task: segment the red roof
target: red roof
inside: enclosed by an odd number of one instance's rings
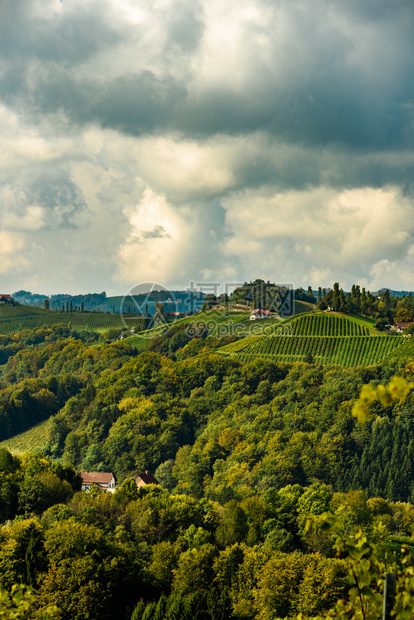
[[[0,299],[5,299],[9,300],[11,296],[10,294],[0,294]]]
[[[81,472],[82,480],[83,484],[99,484],[97,485],[105,484],[109,484],[114,477],[112,473],[108,472]]]
[[[398,322],[396,323],[396,327],[400,329],[405,329],[407,326],[412,325],[414,324],[414,322],[410,321],[412,322]]]
[[[269,315],[271,314],[269,310],[266,310],[256,309],[250,313],[252,314],[250,315],[260,315],[258,314],[265,315]]]

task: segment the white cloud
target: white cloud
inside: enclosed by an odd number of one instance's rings
[[[8,179],[11,171],[29,167],[36,167],[40,165],[55,164],[76,156],[76,149],[70,136],[62,136],[50,135],[50,130],[46,127],[37,127],[30,123],[13,110],[0,103],[0,180]]]
[[[6,3],[0,27],[0,224],[5,231],[3,274],[11,283],[16,271],[5,271],[4,265],[25,265],[25,286],[53,287],[56,292],[68,285],[74,291],[121,287],[146,279],[184,285],[192,278],[242,280],[255,276],[313,285],[360,281],[379,287],[382,279],[397,277],[406,288],[414,288],[412,258],[414,219],[411,185],[414,172],[413,121],[414,11],[409,3],[368,2],[361,0],[339,3],[320,0],[308,11],[300,0],[164,0],[138,3],[133,0],[90,0],[86,2],[23,0]]]
[[[15,275],[21,272],[21,269],[27,267],[27,261],[22,256],[20,252],[24,246],[24,240],[22,236],[12,232],[6,231],[0,231],[0,273],[4,274],[11,273]]]
[[[153,186],[156,186],[176,199],[185,200],[192,198],[201,199],[221,193],[235,186],[237,182],[234,171],[235,163],[239,157],[239,141],[224,137],[201,143],[190,141],[176,140],[167,136],[163,138],[154,137],[135,141],[135,145],[131,145],[140,175]]]
[[[306,191],[269,194],[269,190],[248,191],[230,197],[223,202],[226,209],[226,223],[228,236],[224,244],[224,250],[227,255],[237,255],[244,269],[268,276],[274,270],[284,279],[295,279],[300,274],[307,274],[313,285],[317,285],[316,278],[340,274],[347,279],[344,284],[350,286],[355,278],[360,278],[362,270],[374,269],[374,264],[381,265],[381,261],[397,261],[406,254],[414,240],[414,202],[401,194],[398,188],[388,187],[382,189],[368,188],[340,191],[323,188]],[[332,284],[327,281],[318,284]]]
[[[383,259],[378,261],[373,264],[371,269],[367,278],[367,285],[373,290],[386,287],[395,290],[400,290],[411,291],[413,287],[414,259],[414,244],[412,244],[405,253],[395,260]]]
[[[43,208],[33,205],[32,206],[28,206],[24,214],[19,216],[15,213],[9,212],[4,214],[2,218],[2,223],[7,229],[35,231],[45,226],[45,214]]]
[[[138,284],[142,282],[170,282],[182,275],[185,264],[191,254],[193,239],[194,227],[186,212],[179,213],[166,201],[164,197],[147,188],[144,192],[142,199],[136,206],[125,208],[124,212],[129,222],[130,229],[127,239],[122,245],[119,252],[121,279],[132,284]]]

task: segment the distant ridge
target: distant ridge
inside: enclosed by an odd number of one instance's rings
[[[380,288],[382,289],[379,289],[378,293],[384,293],[388,290],[391,295],[395,297],[404,297],[408,295],[414,295],[414,292],[412,291],[398,291],[390,289],[384,288]]]

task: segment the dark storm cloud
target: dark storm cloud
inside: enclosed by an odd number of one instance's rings
[[[361,2],[348,3],[314,2],[305,3],[280,1],[270,3],[272,21],[259,32],[267,41],[265,54],[255,40],[259,38],[253,27],[245,42],[248,53],[244,58],[244,88],[235,88],[230,75],[228,83],[219,89],[206,86],[197,97],[190,98],[183,108],[183,122],[188,130],[200,133],[228,132],[233,133],[260,130],[268,131],[285,141],[312,145],[341,144],[356,148],[396,148],[402,145],[411,145],[413,136],[414,64],[414,5],[402,2],[382,3],[368,3],[370,10]]]
[[[108,1],[65,4],[65,9],[51,19],[44,4],[41,14],[33,9],[36,4],[21,0],[2,4],[0,16],[0,52],[2,59],[0,94],[4,101],[28,107],[37,114],[63,111],[76,123],[95,123],[132,135],[177,131],[194,138],[223,133],[235,135],[264,130],[289,143],[319,146],[337,143],[355,149],[401,148],[412,144],[414,119],[414,6],[407,2],[344,2],[257,1],[257,6],[267,10],[267,23],[243,24],[232,43],[240,57],[240,75],[235,80],[229,64],[228,79],[216,85],[199,71],[204,51],[199,50],[209,18],[198,3],[178,2],[154,13],[162,38],[157,68],[146,66],[145,53],[149,58],[159,42],[155,39],[148,48],[143,27],[124,23]],[[104,63],[98,66],[97,75],[80,69],[81,65],[101,52],[113,49],[114,57],[122,57],[122,44],[131,55],[131,64],[121,75],[107,76]],[[217,63],[226,65],[229,50],[225,47],[217,52]],[[181,51],[195,64],[184,63]]]
[[[53,0],[16,0],[2,0],[0,7],[0,53],[3,65],[18,66],[30,59],[35,58],[42,62],[66,66],[75,66],[93,56],[98,50],[115,44],[122,39],[122,33],[117,24],[111,23],[109,10],[110,6],[107,2],[66,2],[64,11],[58,13],[54,9],[57,3]],[[99,10],[99,5],[107,10]]]
[[[123,76],[115,80],[104,89],[97,93],[95,102],[90,109],[90,118],[92,122],[98,120],[102,126],[119,130],[132,135],[137,135],[165,130],[171,123],[171,117],[176,106],[185,97],[185,90],[172,78],[159,79],[152,73],[147,70],[139,74]]]
[[[54,184],[45,184],[44,179],[33,184],[30,193],[31,201],[44,207],[48,218],[47,225],[51,227],[78,227],[86,225],[88,220],[88,209],[84,197],[79,189],[74,183],[69,180],[64,180]]]
[[[165,43],[165,51],[174,50],[174,48],[180,48],[187,53],[196,52],[198,48],[203,35],[204,27],[203,18],[205,17],[202,5],[198,0],[192,0],[191,2],[177,0],[167,8],[167,18],[165,8],[163,14],[165,22],[168,23],[167,35]]]
[[[0,97],[3,102],[33,115],[38,120],[40,115],[64,112],[70,120],[81,124],[96,123],[134,136],[174,126],[174,109],[177,102],[184,99],[186,92],[183,83],[168,74],[168,64],[182,61],[182,57],[195,51],[203,33],[202,10],[198,2],[178,2],[154,17],[164,21],[163,41],[158,41],[160,55],[167,68],[161,78],[147,68],[138,69],[142,61],[141,43],[145,47],[145,34],[142,28],[127,22],[116,13],[108,0],[79,3],[75,10],[73,3],[65,3],[70,9],[51,19],[45,2],[41,15],[32,9],[34,5],[24,0],[6,2],[0,9]],[[98,72],[81,70],[85,63],[102,53],[122,56],[127,53],[121,45],[128,47],[129,67],[120,75],[108,76],[104,59],[99,66]]]
[[[414,171],[414,4],[409,0],[126,0],[0,0],[0,191],[2,226],[8,235],[11,261],[18,250],[25,253],[19,267],[26,274],[28,264],[33,265],[32,275],[46,269],[45,282],[54,274],[56,257],[68,276],[85,281],[85,264],[99,277],[103,262],[109,277],[133,281],[147,265],[146,277],[194,277],[193,269],[208,279],[256,277],[262,270],[265,255],[271,273],[276,265],[291,265],[284,273],[289,280],[296,269],[306,279],[313,263],[313,281],[329,283],[328,265],[349,265],[354,274],[373,272],[378,281],[387,270],[411,275],[414,243],[412,200]],[[408,257],[397,263],[402,246]],[[43,250],[49,243],[54,261]],[[110,253],[101,239],[112,242]]]
[[[409,150],[368,152],[336,146],[327,148],[304,147],[300,145],[288,145],[267,139],[263,142],[262,149],[252,157],[248,157],[241,163],[237,173],[237,187],[241,189],[245,187],[277,186],[281,191],[293,188],[302,190],[321,185],[343,188],[361,187],[365,186],[376,187],[393,184],[401,186],[405,191],[413,193],[414,185],[414,156]]]
[[[14,223],[13,228],[18,228],[19,218],[23,219],[35,208],[39,213],[39,228],[45,229],[72,228],[79,228],[88,225],[90,214],[84,197],[80,189],[65,174],[44,170],[33,178],[29,175],[19,175],[0,186],[0,199],[2,203],[1,215],[3,216],[3,224],[10,222],[10,217]]]
[[[36,110],[40,110],[46,114],[54,114],[60,111],[64,112],[68,120],[78,124],[98,124],[105,128],[115,129],[126,134],[135,136],[165,130],[170,124],[171,111],[178,101],[184,97],[184,90],[175,80],[169,77],[162,80],[149,71],[142,72],[118,77],[103,85],[93,80],[69,80],[67,74],[59,69],[54,69],[44,78],[42,83],[37,83],[31,94],[31,99]]]
[[[98,11],[97,2],[74,3],[66,2],[64,11],[55,14],[52,9],[57,3],[52,0],[45,0],[41,3],[34,0],[5,0],[0,7],[0,101],[30,115],[35,122],[41,120],[42,115],[61,110],[69,111],[74,108],[88,109],[88,97],[92,94],[86,83],[83,87],[78,76],[81,66],[101,50],[114,46],[122,40],[123,34],[118,24],[111,24],[108,12]]]

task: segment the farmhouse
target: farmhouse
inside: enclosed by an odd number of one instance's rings
[[[146,471],[135,475],[135,477],[134,477],[138,488],[139,487],[145,486],[151,484],[158,485],[159,483],[155,477],[148,471]]]
[[[412,321],[410,322],[397,322],[395,325],[395,331],[399,332],[400,333],[407,327],[414,324],[414,322]]]
[[[87,491],[93,486],[97,486],[105,491],[114,492],[116,484],[114,475],[110,472],[90,472],[86,471],[81,473],[82,481],[82,490]]]
[[[10,303],[11,299],[11,295],[9,294],[0,294],[0,304],[6,304]]]
[[[253,320],[270,318],[271,314],[269,310],[256,309],[251,312],[250,316],[250,320]]]

